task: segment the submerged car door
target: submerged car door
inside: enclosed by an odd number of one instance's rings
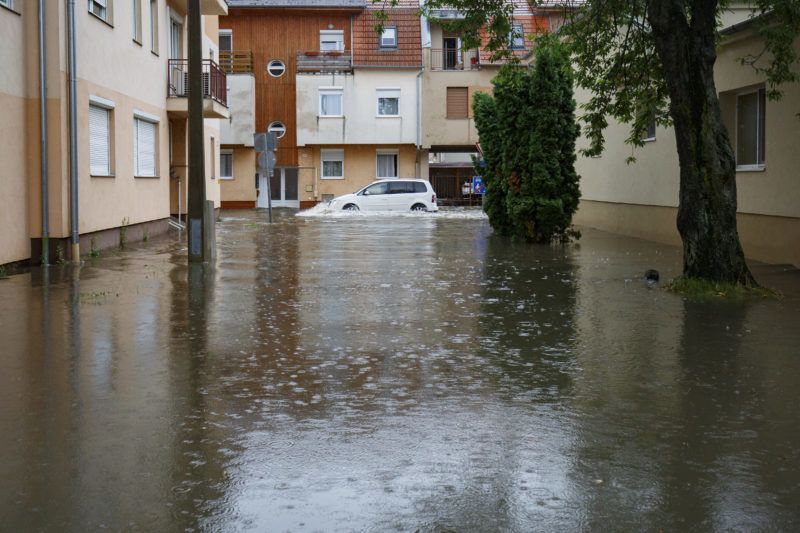
[[[388,209],[388,184],[385,182],[381,182],[372,185],[363,190],[361,194],[360,203],[362,209],[368,211],[383,211]]]
[[[413,183],[405,181],[389,182],[388,207],[391,210],[406,210],[410,209],[413,198],[411,193],[413,192]]]

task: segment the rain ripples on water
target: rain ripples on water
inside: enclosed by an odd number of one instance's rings
[[[686,301],[639,279],[647,268],[657,268],[663,280],[679,274],[679,249],[588,230],[578,244],[549,247],[530,246],[493,237],[483,214],[473,209],[402,215],[324,212],[321,208],[301,216],[279,212],[271,226],[264,212],[223,212],[218,227],[219,256],[214,269],[190,268],[185,265],[185,243],[172,234],[122,252],[108,251],[79,268],[57,267],[0,280],[0,515],[3,529],[67,531],[112,530],[402,531],[707,530],[793,530],[800,522],[800,361],[800,277],[795,269],[756,265],[758,279],[784,292],[784,299],[746,303]]]

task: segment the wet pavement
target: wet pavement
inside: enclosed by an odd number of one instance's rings
[[[185,266],[185,246],[173,235],[89,261],[81,268],[55,267],[0,281],[0,531],[244,531],[730,531],[791,531],[800,525],[800,273],[778,266],[756,265],[758,280],[785,292],[782,301],[688,302],[638,279],[647,268],[658,268],[664,280],[679,273],[679,249],[588,230],[578,244],[554,248],[515,244],[493,237],[485,219],[472,212],[401,217],[296,217],[282,213],[270,227],[265,213],[225,211],[218,227],[219,258],[215,270]]]

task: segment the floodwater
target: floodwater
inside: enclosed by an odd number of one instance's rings
[[[296,217],[283,213],[270,227],[265,213],[225,211],[218,227],[219,256],[215,269],[187,268],[184,245],[174,235],[87,261],[82,268],[58,267],[0,280],[0,526],[3,531],[479,531],[798,531],[800,520],[800,277],[797,270],[757,264],[756,277],[785,293],[782,301],[688,302],[639,279],[647,268],[658,268],[664,280],[677,274],[681,257],[675,248],[588,230],[578,244],[561,247],[530,247],[493,237],[485,219],[473,211],[411,216]]]

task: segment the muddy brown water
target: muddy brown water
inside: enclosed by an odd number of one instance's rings
[[[219,257],[215,269],[187,268],[184,244],[173,235],[121,252],[107,252],[78,269],[57,266],[0,280],[0,531],[242,531],[730,531],[791,531],[800,526],[800,274],[782,266],[755,265],[758,279],[785,292],[782,301],[690,302],[641,281],[645,269],[658,268],[664,280],[679,273],[679,249],[587,229],[578,245],[532,248],[493,237],[486,221],[467,214],[403,217],[296,217],[284,213],[268,226],[265,213],[226,211],[218,227]]]

